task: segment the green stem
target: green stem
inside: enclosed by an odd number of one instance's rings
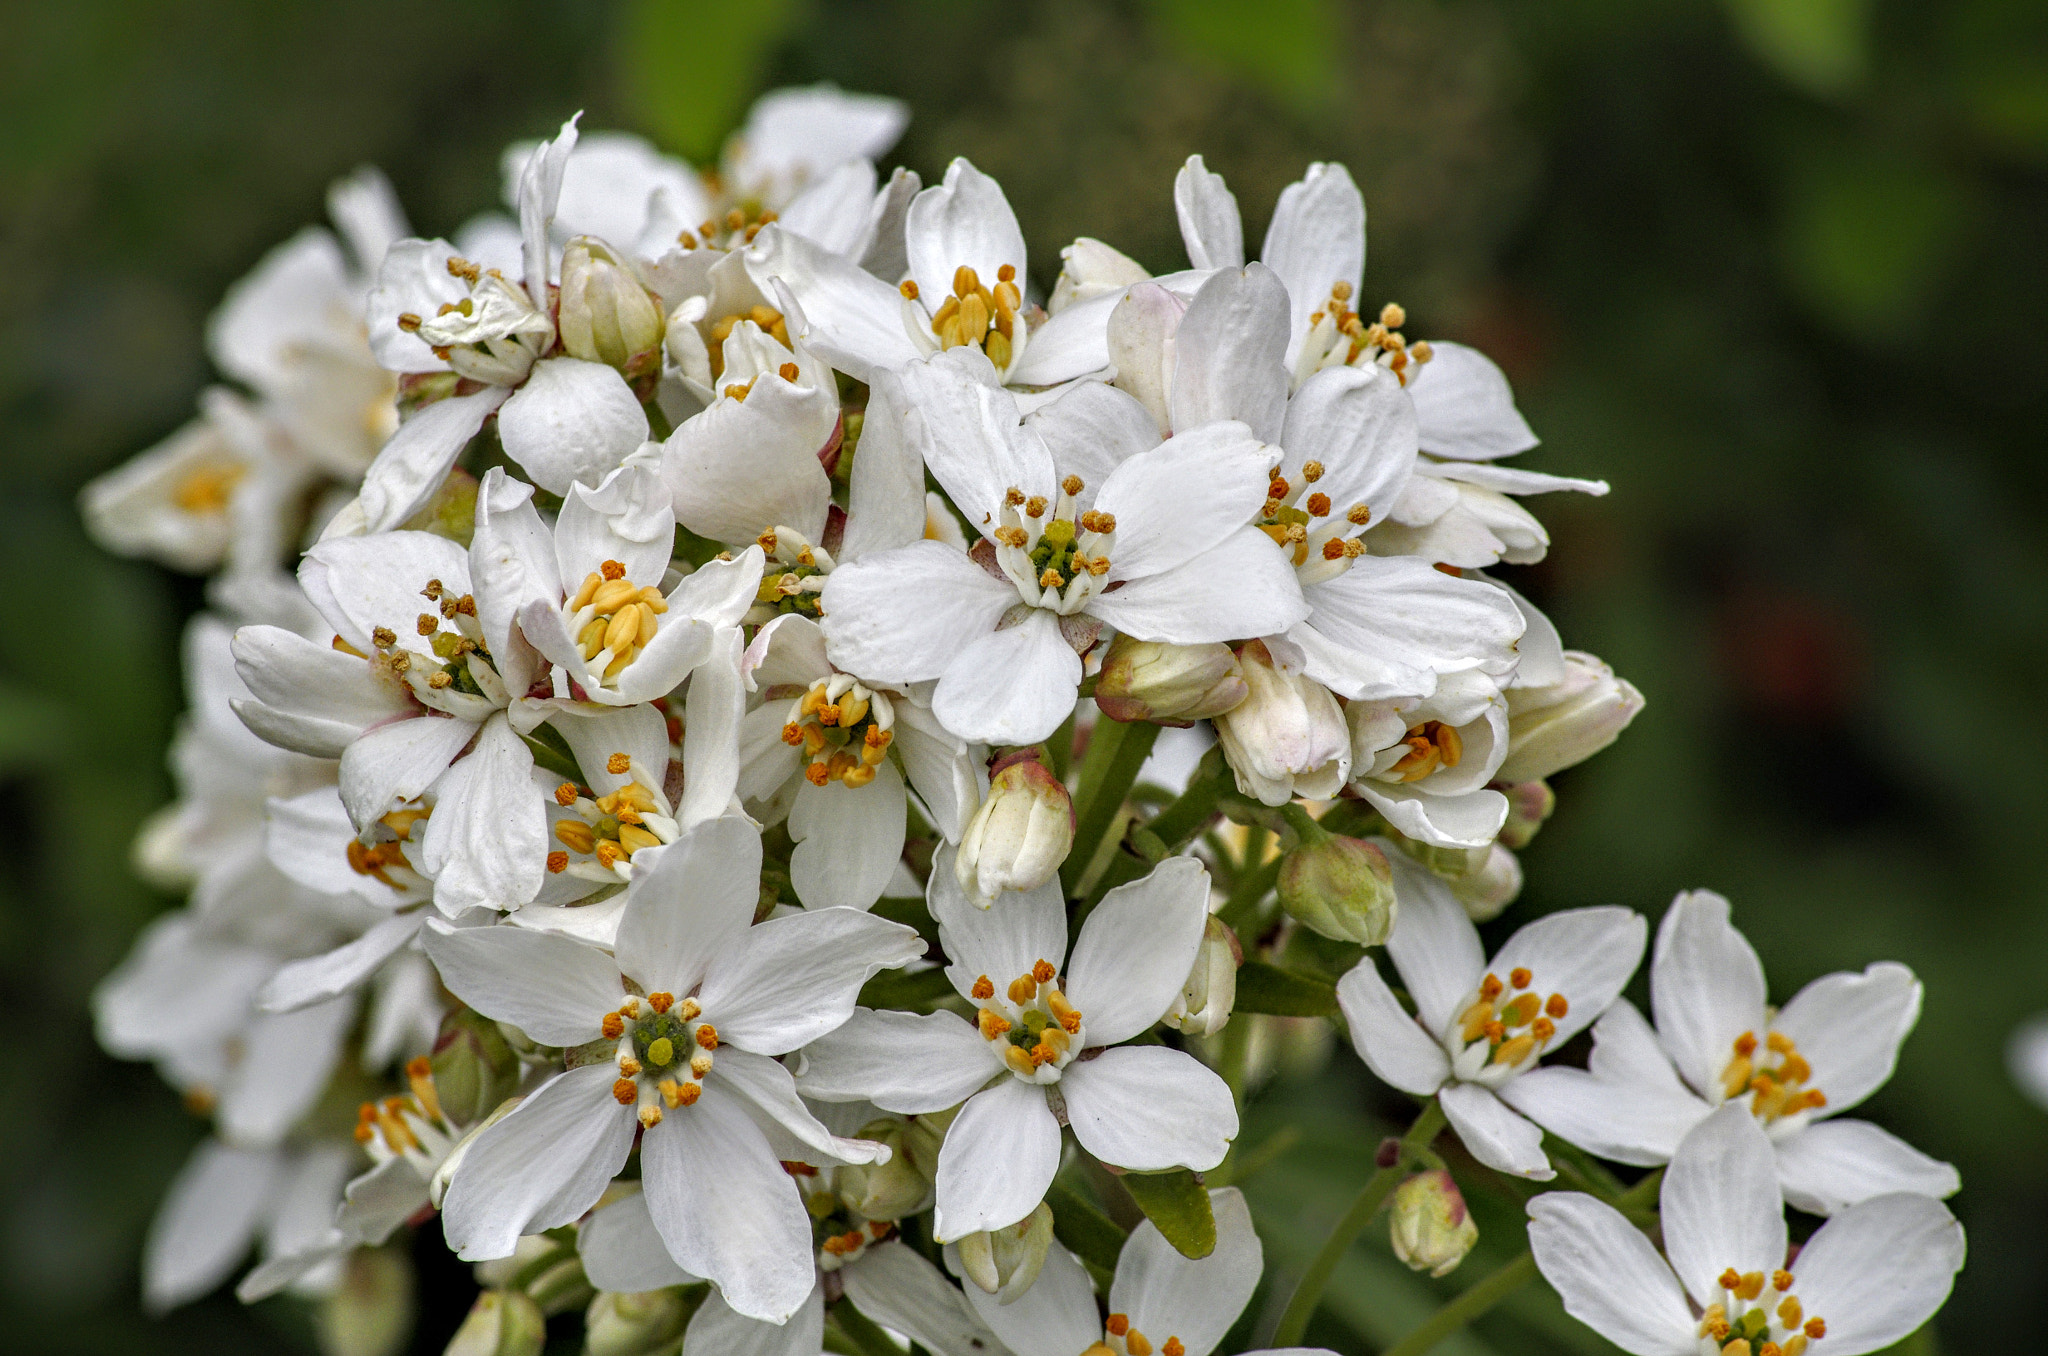
[[[1532,1254],[1525,1249],[1519,1256],[1451,1300],[1402,1340],[1384,1352],[1381,1356],[1421,1356],[1451,1335],[1488,1311],[1506,1297],[1536,1277],[1537,1271]]]
[[[897,1346],[878,1325],[861,1313],[845,1298],[832,1305],[831,1316],[841,1333],[863,1356],[903,1356],[902,1349]]]
[[[1439,1103],[1432,1097],[1400,1143],[1399,1155],[1393,1165],[1377,1170],[1336,1225],[1298,1281],[1272,1337],[1270,1346],[1298,1347],[1336,1265],[1389,1198],[1405,1174],[1405,1162],[1414,1146],[1427,1147],[1447,1123]]]
[[[1081,802],[1077,807],[1074,845],[1061,872],[1064,888],[1070,896],[1077,892],[1081,878],[1088,869],[1151,750],[1160,727],[1146,723],[1125,724],[1103,718],[1097,722],[1084,755],[1079,782]]]
[[[1276,884],[1285,854],[1261,865],[1248,865],[1241,869],[1226,902],[1218,912],[1219,918],[1244,938],[1260,903]]]
[[[1064,781],[1070,768],[1074,741],[1074,715],[1070,713],[1045,744],[1045,763],[1056,778]]]
[[[1179,797],[1163,809],[1145,826],[1162,840],[1169,852],[1178,852],[1204,828],[1216,812],[1218,802],[1225,788],[1225,780],[1223,776],[1205,778],[1199,777],[1190,783]]]

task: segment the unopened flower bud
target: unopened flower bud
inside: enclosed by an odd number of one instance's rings
[[[356,1248],[348,1254],[339,1286],[321,1304],[318,1317],[320,1348],[331,1356],[390,1356],[404,1347],[412,1329],[414,1314],[414,1274],[409,1254],[396,1247]]]
[[[658,370],[665,320],[660,306],[611,246],[593,237],[579,236],[569,242],[562,257],[558,326],[563,349],[574,358],[607,364],[631,379]]]
[[[1128,256],[1098,240],[1080,237],[1061,250],[1063,265],[1048,304],[1049,313],[1057,314],[1073,303],[1092,299],[1148,280],[1150,276],[1142,266]]]
[[[590,1302],[585,1315],[585,1356],[646,1356],[673,1345],[682,1332],[689,1313],[680,1292],[676,1288],[637,1293],[599,1292]]]
[[[533,1299],[520,1291],[488,1290],[479,1295],[468,1315],[445,1349],[445,1356],[539,1356],[546,1343],[545,1317]]]
[[[517,1089],[519,1061],[495,1023],[468,1009],[459,1009],[444,1018],[431,1059],[434,1086],[444,1115],[453,1126],[470,1126],[482,1120]]]
[[[1264,643],[1254,639],[1236,651],[1249,695],[1231,710],[1214,718],[1219,740],[1242,793],[1276,807],[1297,796],[1318,799],[1334,798],[1350,774],[1351,739],[1343,712],[1329,690],[1300,673],[1281,669]]]
[[[1506,795],[1508,803],[1507,817],[1496,841],[1505,847],[1518,851],[1528,846],[1555,807],[1555,795],[1544,781],[1536,780],[1497,787]]]
[[[1564,655],[1566,675],[1560,682],[1542,687],[1510,689],[1507,694],[1510,730],[1509,751],[1495,777],[1502,782],[1521,782],[1540,779],[1585,760],[1612,743],[1646,703],[1641,693],[1594,655],[1568,650]]]
[[[1367,946],[1383,944],[1391,931],[1397,910],[1391,868],[1379,847],[1356,838],[1325,833],[1318,841],[1302,843],[1283,858],[1277,885],[1281,905],[1292,917],[1322,936]]]
[[[995,1295],[1001,1305],[1010,1303],[1030,1289],[1042,1267],[1053,1238],[1054,1217],[1051,1210],[1042,1200],[1031,1214],[1015,1224],[1003,1228],[971,1234],[960,1239],[957,1246],[960,1263],[968,1279],[986,1293]]]
[[[1451,892],[1460,901],[1471,921],[1484,923],[1496,917],[1519,896],[1523,885],[1523,873],[1515,853],[1498,842],[1486,848],[1471,850],[1478,863],[1462,875],[1445,880]]]
[[[1067,787],[1040,762],[1035,750],[1025,750],[998,763],[992,775],[989,793],[963,833],[955,861],[956,878],[964,891],[982,908],[989,907],[1001,890],[1032,890],[1052,878],[1072,848],[1076,819]]]
[[[1394,1253],[1411,1268],[1440,1278],[1456,1268],[1477,1242],[1478,1230],[1450,1173],[1439,1168],[1409,1177],[1396,1189],[1391,1210],[1391,1237]]]
[[[866,1220],[894,1221],[915,1213],[931,1200],[934,1181],[904,1151],[907,1126],[900,1120],[886,1119],[872,1123],[861,1130],[858,1137],[888,1145],[892,1151],[885,1162],[839,1166],[834,1170],[833,1185],[841,1204]]]
[[[898,1155],[916,1167],[928,1181],[935,1181],[939,1154],[950,1126],[961,1108],[955,1107],[933,1113],[924,1113],[908,1118],[898,1149]]]
[[[1188,978],[1161,1021],[1190,1035],[1212,1035],[1221,1030],[1230,1019],[1234,1006],[1237,970],[1242,961],[1242,947],[1233,930],[1212,914],[1206,921],[1204,935]]]
[[[1096,705],[1111,719],[1126,722],[1146,721],[1180,727],[1227,712],[1244,700],[1249,691],[1236,657],[1225,644],[1180,645],[1138,640],[1120,632],[1104,654],[1095,692]]]

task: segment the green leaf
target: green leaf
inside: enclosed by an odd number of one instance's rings
[[[584,776],[565,740],[551,725],[543,724],[521,737],[532,752],[536,765],[581,785],[586,784]]]
[[[1095,1204],[1069,1184],[1056,1180],[1046,1191],[1045,1202],[1054,1214],[1054,1236],[1085,1262],[1113,1273],[1127,1234]]]
[[[1216,1229],[1210,1198],[1199,1175],[1183,1168],[1161,1173],[1125,1173],[1119,1179],[1148,1218],[1180,1254],[1195,1260],[1211,1255],[1216,1245]]]
[[[1748,47],[1786,80],[1813,94],[1825,96],[1841,94],[1858,84],[1868,68],[1869,28],[1869,0],[1725,0],[1738,31]]]
[[[758,0],[740,5],[708,3],[704,0],[637,0],[622,23],[619,43],[624,87],[642,123],[668,147],[701,162],[715,159],[727,134],[735,128],[760,85],[773,49],[799,17],[803,8],[794,0]]]
[[[871,1008],[891,1008],[918,1011],[930,1011],[938,1002],[953,995],[953,990],[942,967],[906,975],[899,971],[885,971],[870,979],[860,992],[859,1004]]]
[[[1323,980],[1258,961],[1248,961],[1238,969],[1235,1011],[1299,1017],[1333,1016],[1338,1010],[1334,986]]]

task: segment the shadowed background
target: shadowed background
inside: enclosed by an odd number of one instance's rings
[[[1182,266],[1170,181],[1190,151],[1229,177],[1256,242],[1278,191],[1315,158],[1347,162],[1370,207],[1366,303],[1404,302],[1411,334],[1475,342],[1505,367],[1543,444],[1523,464],[1613,482],[1611,498],[1533,500],[1556,542],[1546,563],[1514,574],[1578,646],[1596,651],[1647,693],[1650,707],[1613,751],[1555,780],[1561,808],[1525,857],[1530,888],[1489,937],[1556,907],[1617,901],[1657,916],[1677,888],[1719,888],[1763,956],[1778,1002],[1817,974],[1895,957],[1927,983],[1922,1024],[1868,1115],[1961,1168],[1972,1257],[1949,1308],[1912,1350],[1979,1350],[2048,1322],[2048,1117],[2013,1091],[2001,1062],[2007,1030],[2048,1001],[2044,669],[2048,664],[2048,475],[2042,454],[2048,378],[2048,10],[2024,0],[1553,0],[1540,6],[1434,0],[1087,3],[499,3],[77,0],[13,6],[0,57],[0,256],[7,266],[0,371],[0,810],[11,827],[0,872],[0,1294],[10,1345],[47,1352],[312,1350],[302,1308],[216,1297],[157,1321],[139,1312],[134,1256],[162,1188],[203,1130],[148,1068],[110,1062],[93,1046],[88,993],[166,900],[132,877],[127,847],[141,818],[169,797],[162,755],[178,708],[177,631],[201,598],[197,583],[99,553],[76,523],[77,486],[183,423],[208,376],[202,324],[225,286],[321,209],[326,183],[365,161],[388,171],[420,234],[443,234],[496,200],[498,149],[586,108],[585,128],[627,127],[704,163],[763,87],[824,79],[909,100],[915,116],[895,156],[933,181],[956,153],[1002,180],[1028,234],[1033,282],[1049,287],[1062,245],[1085,230],[1162,271]],[[1247,1117],[1248,1147],[1290,1123],[1300,1137],[1249,1184],[1278,1270],[1312,1250],[1396,1110],[1346,1053],[1321,1064],[1301,1051]],[[1411,1277],[1373,1229],[1348,1259],[1311,1339],[1350,1353],[1376,1351],[1521,1246],[1513,1209],[1474,1193],[1482,1248],[1442,1283]],[[1608,1350],[1535,1287],[1441,1350],[1469,1354]],[[429,1240],[416,1349],[438,1352],[469,1302],[466,1276]]]

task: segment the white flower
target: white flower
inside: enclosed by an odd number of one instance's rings
[[[1890,1346],[1918,1329],[1944,1302],[1964,1258],[1964,1231],[1941,1203],[1919,1195],[1876,1196],[1831,1218],[1789,1258],[1783,1205],[1767,1137],[1743,1108],[1729,1105],[1702,1122],[1679,1144],[1661,1188],[1662,1257],[1634,1224],[1612,1207],[1580,1192],[1545,1193],[1529,1203],[1530,1240],[1537,1264],[1573,1316],[1635,1356],[1742,1356],[1774,1347],[1786,1356],[1854,1356]]]
[[[1352,787],[1405,836],[1440,847],[1486,847],[1502,829],[1508,807],[1505,795],[1488,787],[1508,750],[1508,703],[1490,678],[1474,670],[1443,675],[1433,695],[1420,699],[1352,703],[1346,712],[1352,734]]]
[[[1277,637],[1271,644],[1253,639],[1237,649],[1239,668],[1248,689],[1247,698],[1212,720],[1240,791],[1270,805],[1283,805],[1298,795],[1324,800],[1338,794],[1350,774],[1352,749],[1341,706],[1329,689],[1302,674],[1300,651]]]
[[[1102,1162],[1138,1171],[1183,1167],[1204,1170],[1220,1162],[1239,1126],[1234,1104],[1222,1080],[1186,1053],[1158,1046],[1120,1046],[1153,1026],[1178,998],[1201,943],[1208,905],[1208,873],[1191,858],[1171,858],[1143,879],[1111,890],[1084,923],[1060,981],[1067,940],[1066,911],[1056,882],[1005,897],[998,908],[981,909],[960,890],[948,849],[935,856],[928,896],[955,990],[978,1009],[973,1024],[944,1009],[927,1015],[866,1010],[808,1047],[800,1088],[824,1101],[869,1100],[886,1110],[915,1115],[965,1104],[948,1130],[938,1161],[935,1235],[943,1241],[1017,1222],[1039,1204],[1059,1165],[1061,1122],[1070,1126],[1082,1147]]]
[[[447,1192],[443,1219],[450,1243],[466,1260],[508,1256],[521,1236],[570,1222],[593,1206],[643,1130],[642,1169],[650,1211],[678,1266],[716,1281],[729,1304],[745,1315],[781,1322],[801,1306],[813,1283],[808,1215],[779,1160],[874,1161],[886,1148],[830,1135],[802,1105],[778,1057],[832,1030],[850,1014],[858,987],[877,970],[923,954],[912,930],[853,910],[821,910],[749,926],[759,899],[760,839],[746,821],[724,817],[689,830],[634,882],[637,892],[620,922],[614,955],[564,937],[512,927],[432,928],[425,943],[446,984],[478,1012],[515,1025],[540,1044],[568,1047],[613,1040],[617,1055],[556,1075],[470,1144]]]
[[[807,908],[847,905],[865,910],[882,894],[900,861],[906,826],[905,776],[946,841],[956,842],[982,796],[984,750],[950,735],[915,696],[840,672],[830,664],[818,625],[802,615],[783,615],[763,625],[745,654],[746,682],[762,699],[743,721],[739,794],[769,822],[785,813],[796,846],[790,858],[791,884]]]
[[[1439,881],[1399,853],[1390,853],[1400,908],[1386,949],[1418,1010],[1408,1015],[1368,957],[1339,981],[1338,995],[1356,1051],[1380,1079],[1420,1097],[1435,1094],[1451,1126],[1474,1156],[1489,1167],[1541,1181],[1554,1175],[1541,1146],[1541,1131],[1516,1111],[1524,1078],[1545,1052],[1562,1045],[1612,1005],[1639,962],[1647,935],[1641,916],[1613,906],[1566,910],[1521,927],[1489,962],[1465,910]]]
[[[2048,1016],[2036,1014],[2020,1024],[2009,1036],[2006,1047],[2006,1062],[2008,1073],[2017,1087],[2036,1104],[2048,1109]]]
[[[1902,1191],[1944,1198],[1960,1188],[1957,1172],[1867,1121],[1833,1118],[1864,1100],[1885,1082],[1920,1011],[1921,987],[1909,969],[1892,962],[1825,976],[1806,986],[1780,1010],[1768,1006],[1765,973],[1753,948],[1729,920],[1729,901],[1709,891],[1679,894],[1659,928],[1650,971],[1655,1032],[1630,1003],[1616,1003],[1594,1028],[1595,1046],[1589,1070],[1544,1069],[1517,1086],[1516,1106],[1557,1135],[1616,1162],[1650,1165],[1669,1160],[1682,1138],[1717,1107],[1730,1103],[1748,1108],[1765,1131],[1776,1158],[1778,1183],[1788,1201],[1802,1210],[1829,1215],[1874,1196]]]
[[[971,557],[931,540],[871,553],[834,571],[822,596],[828,652],[837,666],[886,683],[937,681],[932,710],[954,734],[989,743],[1029,743],[1049,735],[1071,710],[1085,652],[1106,625],[1144,639],[1196,644],[1279,631],[1306,614],[1291,573],[1265,536],[1247,525],[1264,491],[1273,453],[1238,423],[1210,423],[1158,444],[1149,430],[1080,419],[1047,425],[1020,422],[1014,397],[989,383],[984,360],[948,352],[898,373],[913,401],[923,460],[985,541]]]
[[[298,1148],[241,1148],[210,1138],[197,1147],[170,1186],[150,1226],[141,1257],[145,1308],[157,1314],[206,1295],[228,1277],[256,1242],[267,1259],[293,1256],[329,1228],[351,1165],[351,1154],[341,1143],[320,1143]],[[289,1278],[298,1294],[323,1294],[340,1282],[340,1267],[329,1264],[298,1269]]]
[[[1216,1225],[1216,1246],[1208,1256],[1194,1261],[1180,1254],[1149,1220],[1139,1224],[1122,1246],[1107,1300],[1107,1318],[1102,1316],[1088,1271],[1064,1246],[1054,1243],[1032,1288],[1006,1304],[972,1286],[964,1291],[968,1302],[1015,1356],[1068,1356],[1145,1351],[1183,1356],[1210,1356],[1251,1298],[1263,1271],[1263,1251],[1242,1194],[1234,1188],[1209,1192]],[[1248,1356],[1281,1356],[1271,1351]]]
[[[1507,692],[1510,730],[1507,753],[1498,770],[1499,781],[1514,783],[1544,778],[1587,759],[1612,743],[1644,707],[1643,694],[1596,657],[1582,651],[1560,652],[1561,674],[1556,681],[1537,684],[1519,682]]]

